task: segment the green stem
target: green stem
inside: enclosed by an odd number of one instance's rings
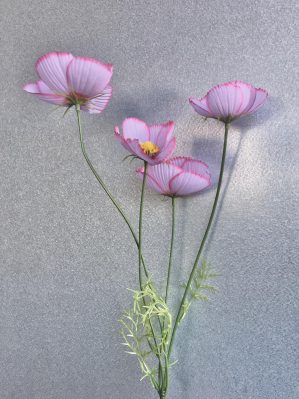
[[[165,299],[165,303],[167,303],[169,288],[170,279],[172,264],[173,247],[174,243],[175,223],[175,197],[172,197],[172,226],[171,233],[170,250],[169,257],[168,270],[166,288]],[[159,392],[160,398],[166,398],[166,396],[168,388],[168,358],[166,354],[165,357],[165,370],[163,374],[163,380],[161,386],[161,391]]]
[[[80,106],[78,103],[76,106],[76,111],[79,130],[81,149],[85,159],[89,167],[99,183],[105,192],[124,220],[128,227],[138,248],[139,248],[139,243],[136,235],[127,217],[124,213],[120,206],[114,198],[92,164],[86,152],[83,135],[83,131],[81,123],[80,112]],[[142,254],[141,255],[141,262],[142,262],[145,274],[148,278],[148,273]]]
[[[139,235],[138,240],[139,244],[138,251],[138,256],[139,272],[139,276],[140,290],[144,289],[143,288],[142,283],[142,272],[141,268],[142,262],[142,230],[143,212],[144,196],[146,179],[147,167],[147,163],[148,162],[144,161],[144,171],[142,183],[141,196],[140,202],[139,221]]]
[[[225,131],[223,148],[221,164],[219,179],[216,193],[212,209],[206,230],[203,237],[190,275],[179,309],[176,318],[172,334],[168,352],[168,359],[170,359],[172,349],[174,340],[181,316],[185,303],[197,266],[210,230],[216,210],[222,183],[225,162],[229,124],[227,121],[225,124]]]
[[[140,203],[139,218],[139,235],[138,240],[139,244],[138,251],[138,260],[139,280],[140,290],[143,291],[141,263],[142,259],[142,233],[144,198],[146,181],[147,173],[147,167],[148,165],[146,161],[144,161],[144,170],[142,183]],[[161,384],[161,378],[163,384],[162,366],[161,359],[158,353],[156,355],[159,365],[159,387]],[[157,342],[153,326],[150,320],[149,322],[150,326],[153,337],[156,347],[157,347]],[[147,339],[149,346],[153,353],[155,352],[152,344],[149,339]],[[144,305],[147,305],[143,298]],[[160,327],[161,327],[160,318],[159,320]],[[148,277],[148,275],[145,276]]]
[[[171,270],[172,266],[173,248],[174,241],[175,225],[175,197],[172,197],[172,226],[171,235],[170,250],[169,259],[168,270],[166,287],[165,302],[166,303],[167,303],[169,287]]]

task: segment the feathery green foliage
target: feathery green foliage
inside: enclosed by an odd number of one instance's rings
[[[172,317],[168,307],[164,300],[156,291],[151,282],[147,282],[141,291],[133,291],[133,305],[131,309],[125,313],[123,319],[120,321],[122,325],[121,333],[124,339],[124,344],[128,349],[127,353],[135,355],[139,362],[141,369],[143,375],[141,379],[148,378],[152,384],[157,390],[159,389],[158,374],[166,371],[169,367],[167,359],[167,350],[172,327]]]
[[[208,294],[213,294],[217,291],[217,287],[211,285],[210,281],[218,276],[218,274],[214,272],[206,261],[202,259],[201,266],[202,267],[198,267],[195,273],[190,287],[189,294],[189,298],[185,302],[182,309],[179,319],[180,323],[185,317],[191,305],[194,300],[208,301],[209,299]],[[183,286],[186,287],[186,285]]]

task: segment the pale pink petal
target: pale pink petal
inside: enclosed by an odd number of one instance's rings
[[[69,64],[74,57],[70,53],[54,52],[46,54],[37,60],[36,65],[36,70],[42,81],[52,90],[57,94],[62,95],[68,93],[68,85],[66,75],[66,71]]]
[[[152,166],[148,166],[148,175],[154,180],[155,180],[161,189],[161,192],[166,195],[170,195],[173,194],[169,184],[172,178],[180,173],[181,173],[181,169],[167,162],[165,162]]]
[[[160,148],[164,147],[170,140],[172,136],[174,128],[174,122],[170,121],[168,122],[163,124],[157,125],[150,125],[149,127],[150,137],[149,135],[149,140],[155,144]]]
[[[182,172],[173,178],[172,178],[169,184],[171,192],[178,196],[183,196],[198,192],[204,189],[209,186],[210,182],[209,178],[207,177],[187,172]]]
[[[176,139],[175,137],[171,139],[165,147],[161,149],[161,150],[154,159],[151,160],[150,164],[156,164],[162,162],[166,160],[171,156],[174,151],[176,147]]]
[[[168,161],[167,162],[172,164],[178,167],[182,168],[185,162],[188,158],[188,157],[177,156],[177,157],[172,158],[168,159]]]
[[[191,158],[186,157],[186,159],[182,167],[185,172],[189,172],[197,174],[206,176],[210,176],[208,170],[208,165],[203,162],[202,161]]]
[[[190,98],[190,103],[198,113],[204,116],[219,119],[225,122],[230,122],[236,118],[247,114],[253,112],[261,106],[265,102],[267,95],[266,91],[262,89],[257,89],[251,85],[242,81],[232,81],[213,87],[203,99]]]
[[[207,97],[207,103],[210,110],[213,115],[213,117],[223,119],[237,115],[242,105],[243,98],[241,89],[239,86],[237,81],[233,82],[230,82],[216,86],[209,91]]]
[[[147,185],[152,189],[158,193],[161,194],[165,194],[165,192],[163,190],[163,188],[150,173],[148,170],[147,175]],[[143,179],[144,173],[144,168],[139,168],[137,171],[137,175],[142,179]]]
[[[70,91],[81,95],[84,97],[90,98],[97,97],[106,87],[110,81],[112,76],[113,70],[112,65],[104,64],[97,60],[91,58],[81,57],[75,57],[69,65],[66,72],[67,80]]]
[[[106,107],[107,106],[112,95],[112,88],[109,84],[102,92],[101,94],[96,97],[92,99],[91,99],[83,105],[81,107],[82,110],[92,114],[97,113],[101,113]]]
[[[267,99],[268,95],[267,91],[263,89],[256,89],[256,95],[255,100],[252,106],[248,109],[247,113],[251,113],[255,111],[261,107]]]
[[[240,89],[241,91],[242,96],[242,100],[240,106],[240,108],[235,112],[234,117],[238,116],[245,115],[252,106],[254,104],[256,96],[256,89],[251,85],[242,81],[236,81],[236,83]]]
[[[208,169],[208,165],[201,161],[196,159],[194,159],[191,157],[175,157],[170,159],[169,158],[168,162],[177,166],[181,168],[184,172],[189,172],[200,175],[205,176],[209,178],[210,176]]]
[[[207,96],[204,97],[200,99],[198,99],[194,97],[190,97],[189,100],[190,103],[193,107],[196,112],[205,117],[213,117],[208,107],[207,100]]]
[[[67,102],[65,96],[61,96],[54,93],[44,82],[40,80],[34,83],[30,83],[25,85],[23,88],[26,92],[33,94],[38,98],[46,102],[58,105],[62,105],[63,106],[67,105]]]
[[[132,152],[132,148],[129,146],[127,142],[120,133],[119,128],[116,126],[114,129],[116,139],[122,144],[124,148],[130,152]]]
[[[140,120],[136,118],[128,118],[124,120],[122,127],[123,131],[123,135],[125,139],[135,139],[139,140],[140,143],[145,142],[149,140],[149,129],[145,122]]]

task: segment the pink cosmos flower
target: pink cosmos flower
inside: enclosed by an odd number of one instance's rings
[[[169,158],[174,150],[176,145],[176,140],[172,136],[174,127],[174,123],[170,121],[166,123],[157,125],[147,125],[145,122],[135,118],[128,118],[123,121],[122,128],[123,134],[121,135],[118,126],[115,127],[115,134],[118,141],[132,154],[141,159],[147,162],[151,165],[157,164]]]
[[[204,97],[200,99],[194,97],[190,97],[189,101],[197,113],[205,117],[218,119],[224,122],[229,122],[239,117],[252,113],[263,105],[268,95],[267,91],[260,88],[256,88],[249,84],[241,81],[234,81],[222,84],[221,84],[210,89]]]
[[[156,165],[149,165],[147,169],[147,182],[149,187],[160,194],[167,196],[184,196],[196,193],[208,187],[211,182],[208,166],[204,162],[188,157],[175,157]],[[139,177],[143,178],[144,172],[144,168],[140,168],[136,171]]]
[[[62,106],[69,107],[76,104],[80,104],[82,110],[91,113],[99,113],[103,111],[107,105],[112,95],[112,89],[109,84],[113,71],[113,66],[109,64],[105,64],[95,59],[83,57],[74,57],[71,53],[57,52],[50,52],[38,59],[35,65],[37,73],[41,79],[36,82],[27,84],[22,88],[43,101]]]

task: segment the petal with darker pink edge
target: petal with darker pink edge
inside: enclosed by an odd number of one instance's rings
[[[55,94],[42,80],[32,83],[27,84],[22,88],[27,92],[33,94],[38,98],[46,102],[58,105],[67,105],[66,97]]]
[[[161,186],[155,178],[151,175],[149,171],[147,171],[147,185],[153,190],[160,194],[165,194],[165,192]],[[137,175],[141,178],[143,178],[144,174],[144,168],[140,168],[136,171],[137,173]]]
[[[210,111],[208,107],[207,100],[207,96],[204,97],[200,99],[198,99],[194,97],[190,97],[189,100],[190,103],[196,112],[205,117],[211,117],[213,116]]]
[[[155,125],[151,125],[149,126],[150,138],[149,138],[151,142],[155,143],[157,146],[161,148],[165,146],[170,140],[172,136],[174,128],[174,122],[170,121],[168,122],[163,124]]]
[[[170,140],[170,142],[163,148],[162,148],[160,153],[158,153],[157,157],[152,160],[151,164],[156,164],[166,160],[171,156],[174,151],[176,147],[176,139],[175,137]]]
[[[268,96],[268,94],[266,90],[262,89],[256,89],[256,95],[255,100],[253,104],[249,110],[248,109],[247,113],[251,113],[255,111],[261,107],[265,102]]]
[[[201,175],[205,175],[210,176],[209,172],[208,171],[208,165],[201,161],[196,159],[190,158],[186,158],[186,159],[182,167],[185,172],[189,172]]]
[[[97,97],[106,87],[110,81],[112,76],[113,70],[112,65],[108,65],[104,64],[97,60],[91,58],[81,57],[75,57],[69,65],[66,72],[68,85],[71,92],[76,92],[84,97],[89,98]]]
[[[164,194],[172,194],[172,192],[169,184],[172,178],[180,173],[181,173],[181,169],[173,165],[166,162],[165,162],[152,166],[148,166],[148,174],[158,183],[162,190]]]
[[[238,110],[241,108],[243,99],[242,92],[240,88],[236,82],[231,82],[217,86],[210,90],[207,96],[207,102],[210,110],[214,117],[225,118],[236,115],[238,114]]]
[[[82,110],[91,114],[98,114],[102,112],[107,106],[112,95],[112,88],[109,84],[98,96],[91,99],[83,105],[81,107]]]
[[[136,118],[128,118],[123,121],[122,130],[123,128],[123,135],[125,139],[136,139],[140,141],[140,142],[144,142],[149,140],[149,129],[145,122]]]
[[[171,180],[169,185],[171,190],[175,195],[182,196],[189,195],[200,191],[204,189],[209,186],[210,182],[208,178],[202,176],[187,172],[182,172]]]
[[[121,135],[119,131],[119,128],[116,126],[114,130],[116,139],[121,143],[124,148],[130,152],[132,152],[132,150],[130,146],[129,146],[127,142]]]
[[[36,70],[42,81],[44,81],[46,85],[58,95],[63,95],[68,93],[68,85],[66,75],[66,71],[69,64],[74,58],[72,54],[68,53],[53,52],[43,55],[36,63]]]
[[[236,110],[234,114],[235,117],[238,116],[242,115],[247,113],[248,111],[252,106],[255,100],[256,96],[256,89],[251,85],[247,83],[240,81],[236,81],[237,84],[241,91],[242,99],[239,109]]]

